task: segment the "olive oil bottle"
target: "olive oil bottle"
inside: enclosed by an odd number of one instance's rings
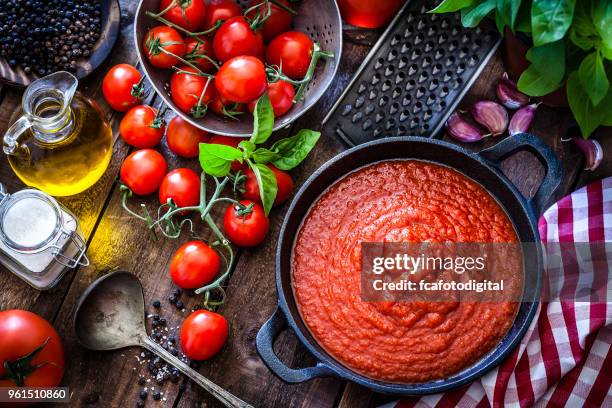
[[[76,92],[78,81],[73,75],[67,72],[57,72],[33,82],[25,91],[22,102],[22,109],[14,115],[14,122],[5,135],[3,142],[3,149],[14,172],[25,184],[39,189],[53,196],[67,196],[77,194],[89,188],[101,178],[110,162],[112,151],[112,130],[96,103]]]

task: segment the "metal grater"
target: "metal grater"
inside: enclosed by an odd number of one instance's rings
[[[501,38],[492,22],[486,20],[478,27],[470,29],[462,27],[459,14],[427,14],[438,2],[429,0],[417,0],[407,2],[372,49],[338,100],[323,121],[325,131],[335,133],[350,145],[356,145],[384,137],[411,135],[434,137],[443,126],[446,120],[476,79],[501,42]]]

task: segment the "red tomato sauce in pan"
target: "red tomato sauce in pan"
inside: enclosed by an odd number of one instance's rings
[[[509,217],[492,196],[477,183],[450,168],[420,161],[406,160],[379,162],[351,173],[334,184],[317,200],[305,218],[295,242],[292,263],[292,285],[301,316],[317,342],[335,359],[352,370],[371,378],[388,382],[413,383],[445,378],[471,365],[497,345],[512,325],[518,306],[516,302],[481,303],[453,302],[366,302],[361,299],[361,242],[519,242]]]

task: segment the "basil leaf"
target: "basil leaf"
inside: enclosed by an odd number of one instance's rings
[[[454,12],[459,10],[473,5],[476,0],[443,0],[438,6],[428,12],[431,13],[443,13]]]
[[[591,15],[594,26],[601,38],[602,42],[612,48],[612,2],[608,1],[596,1],[591,3],[593,4]]]
[[[593,48],[596,44],[593,37],[586,37],[579,34],[577,30],[572,27],[569,33],[570,33],[569,37],[572,43],[581,49],[587,51]]]
[[[521,2],[521,0],[497,0],[496,3],[497,12],[501,19],[510,29],[514,31],[514,26]]]
[[[485,17],[496,7],[496,0],[488,0],[484,2],[461,10],[461,19],[463,27],[476,27],[482,20]]]
[[[199,146],[199,161],[204,172],[212,176],[219,177],[225,176],[230,172],[231,164],[234,160],[242,160],[242,153],[239,149],[229,146],[218,144],[201,143]]]
[[[523,92],[531,96],[542,96],[552,92],[559,88],[562,84],[565,73],[565,49],[563,40],[537,47],[533,47],[528,50],[526,57],[532,63],[521,75],[517,84],[519,89]]]
[[[567,95],[569,104],[573,114],[582,132],[582,136],[586,138],[601,124],[611,119],[612,103],[612,92],[608,92],[607,96],[596,106],[594,106],[582,86],[580,81],[578,72],[572,72],[568,78],[567,83]]]
[[[265,148],[259,148],[253,152],[252,157],[255,162],[264,164],[276,159],[279,158],[278,154],[275,152]]]
[[[258,183],[261,202],[262,202],[265,214],[268,215],[273,205],[277,192],[277,184],[275,175],[267,165],[258,163],[252,163],[248,162],[255,175]]]
[[[609,83],[600,53],[596,50],[595,50],[584,58],[579,68],[579,78],[583,88],[591,100],[594,106],[597,106],[603,98],[607,95],[609,87]]]
[[[302,162],[316,144],[320,136],[320,132],[307,129],[302,129],[295,135],[286,139],[282,139],[273,144],[271,150],[277,153],[279,157],[271,161],[273,165],[282,170],[291,170]]]
[[[532,21],[532,37],[535,46],[539,46],[557,41],[564,37],[572,22],[576,0],[533,0],[531,9]]]
[[[273,109],[267,94],[267,93],[261,96],[257,103],[253,113],[254,121],[253,133],[249,141],[255,144],[260,144],[265,142],[269,138],[272,133],[274,124],[274,116]]]
[[[255,149],[256,148],[255,144],[247,140],[244,140],[240,142],[238,146],[240,147],[248,153],[252,153]]]

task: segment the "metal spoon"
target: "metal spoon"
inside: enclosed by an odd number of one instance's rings
[[[212,382],[194,370],[167,351],[149,337],[146,332],[144,317],[144,298],[142,286],[138,278],[131,273],[119,271],[104,276],[98,279],[89,286],[80,298],[74,318],[74,326],[77,338],[84,347],[95,350],[112,350],[132,346],[140,346],[156,354],[174,366],[228,407],[253,408],[253,407]]]

